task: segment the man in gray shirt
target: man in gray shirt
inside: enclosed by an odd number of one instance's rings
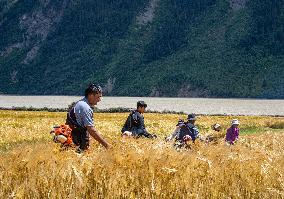
[[[101,99],[102,95],[102,91],[101,87],[94,84],[90,84],[88,88],[85,91],[85,96],[82,100],[78,101],[72,109],[68,112],[67,117],[66,123],[72,128],[72,138],[75,145],[79,146],[78,151],[79,152],[86,150],[89,146],[89,135],[90,135],[106,148],[109,148],[110,146],[103,138],[100,134],[96,129],[94,124],[93,115],[93,111],[92,107],[96,105]]]

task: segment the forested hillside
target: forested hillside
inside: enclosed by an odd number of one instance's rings
[[[7,94],[82,95],[82,89],[90,82],[98,82],[103,85],[106,95],[131,96],[167,96],[190,97],[233,97],[284,98],[284,0],[134,0],[13,0],[0,0],[0,93]]]

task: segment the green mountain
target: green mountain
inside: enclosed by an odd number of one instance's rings
[[[190,97],[246,97],[269,98],[284,98],[284,0],[134,0],[13,0],[0,0],[0,92],[4,94],[62,94],[75,95],[82,94],[82,91],[89,82],[98,82],[103,85],[106,95],[133,96],[167,96]]]

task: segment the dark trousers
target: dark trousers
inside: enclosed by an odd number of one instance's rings
[[[133,134],[133,136],[138,138],[139,137],[154,138],[157,136],[151,134],[146,131],[146,129],[140,129],[135,127],[131,129],[131,131]]]
[[[89,138],[90,138],[89,134],[87,130],[83,128],[76,128],[72,130],[72,135],[73,143],[78,146],[82,150],[87,150],[89,146]]]

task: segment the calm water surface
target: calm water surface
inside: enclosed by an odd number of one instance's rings
[[[150,110],[161,111],[167,110],[170,111],[182,111],[187,113],[206,114],[221,114],[244,115],[280,115],[284,116],[284,100],[273,100],[239,99],[223,99],[201,98],[163,98],[141,97],[104,97],[97,107],[101,109],[118,107],[131,108],[135,108],[137,100],[142,100],[146,101]],[[45,107],[52,108],[65,108],[74,101],[81,99],[79,96],[20,96],[0,95],[0,107],[8,108],[17,107],[28,107],[41,108]]]

